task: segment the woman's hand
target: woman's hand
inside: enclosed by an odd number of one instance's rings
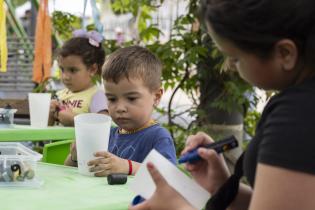
[[[147,166],[148,170],[152,177],[152,178],[156,185],[156,190],[152,197],[150,199],[146,200],[140,204],[135,206],[131,206],[130,205],[129,210],[197,210],[191,206],[179,193],[170,186],[168,184],[158,171],[154,166],[152,163],[148,163]]]
[[[227,180],[230,175],[227,167],[222,155],[218,155],[213,149],[199,148],[198,153],[202,159],[202,160],[192,164],[187,163],[186,168],[191,174],[196,181],[202,186],[211,194],[217,191],[220,186]],[[183,154],[199,146],[207,144],[214,142],[211,137],[206,134],[202,132],[199,132],[195,135],[189,136],[186,142],[186,146],[181,154]]]
[[[94,156],[98,158],[88,162],[88,166],[93,166],[90,168],[90,172],[95,172],[94,176],[106,176],[110,174],[117,173],[119,173],[128,174],[129,170],[129,165],[127,160],[125,159],[120,158],[113,154],[109,152],[96,152]]]

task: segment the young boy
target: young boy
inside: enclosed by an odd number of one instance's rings
[[[175,164],[176,162],[176,156],[174,144],[172,138],[167,130],[154,121],[151,117],[154,107],[158,105],[163,93],[161,86],[161,77],[162,65],[158,58],[146,49],[138,46],[134,46],[119,49],[109,56],[104,65],[102,75],[105,85],[105,90],[108,101],[108,111],[113,120],[118,126],[111,129],[108,152],[102,151],[95,154],[96,159],[92,160],[88,163],[91,172],[95,172],[95,176],[106,176],[113,173],[135,174],[139,168],[140,164],[151,150],[155,149]],[[71,166],[71,157],[68,157]],[[74,159],[75,154],[73,153],[72,160]]]

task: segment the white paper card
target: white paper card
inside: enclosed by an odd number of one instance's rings
[[[146,164],[148,162],[152,162],[168,183],[171,186],[178,192],[193,206],[198,209],[202,209],[210,197],[210,194],[198,184],[193,180],[186,175],[162,155],[153,149],[148,155],[145,159],[137,173],[133,181],[130,185],[130,189],[137,194],[138,194],[147,199],[151,197],[155,191],[156,187],[147,169]]]
[[[108,149],[109,137],[110,133],[111,119],[110,117],[102,114],[90,113],[86,113],[84,114],[80,114],[74,117],[75,131],[76,143],[78,166],[79,173],[85,175],[93,177],[94,173],[88,171],[90,167],[86,164],[91,160],[96,159],[93,153],[100,151],[107,151]]]

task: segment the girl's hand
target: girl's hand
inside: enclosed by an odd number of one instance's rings
[[[198,153],[202,159],[202,160],[192,164],[186,163],[186,169],[190,172],[194,179],[210,193],[212,194],[216,192],[223,183],[227,180],[230,175],[227,167],[222,155],[216,154],[215,150],[202,148],[198,148]],[[214,142],[211,137],[206,134],[202,132],[200,132],[195,135],[189,136],[186,142],[186,146],[182,153],[183,154],[197,147],[198,146]]]
[[[74,119],[75,115],[72,110],[71,108],[67,107],[63,108],[65,109],[60,110],[57,117],[61,124],[65,126],[73,126],[74,124]]]
[[[49,116],[48,125],[53,125],[56,119],[56,114],[58,111],[59,102],[56,100],[51,100],[49,111]]]
[[[96,152],[94,156],[99,158],[90,161],[89,160],[88,165],[93,167],[90,168],[90,172],[97,172],[93,175],[98,176],[106,176],[110,174],[117,173],[119,173],[128,174],[129,170],[129,165],[127,160],[125,159],[120,158],[113,154],[109,152]]]
[[[156,185],[156,190],[152,197],[150,199],[146,200],[138,205],[134,206],[131,206],[127,209],[132,210],[195,210],[179,193],[170,186],[168,184],[164,178],[163,178],[159,172],[154,166],[152,163],[148,163],[147,166],[148,170],[152,177],[152,178]]]
[[[58,110],[59,102],[57,101],[58,100],[52,99],[50,103],[50,110],[49,111],[51,115],[55,115],[53,114]]]

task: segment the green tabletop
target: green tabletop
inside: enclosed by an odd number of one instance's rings
[[[0,209],[7,210],[91,210],[126,210],[131,201],[135,195],[128,189],[128,183],[132,177],[128,177],[128,181],[126,185],[108,185],[106,177],[89,177],[78,174],[77,168],[43,163],[38,163],[37,172],[38,177],[44,181],[44,184],[39,188],[34,188],[0,187]]]
[[[74,127],[48,126],[50,127],[44,128],[36,128],[26,125],[13,125],[12,127],[8,128],[1,128],[0,126],[0,141],[4,142],[17,141],[32,141],[53,140],[62,140],[73,139],[75,138],[75,134]]]

